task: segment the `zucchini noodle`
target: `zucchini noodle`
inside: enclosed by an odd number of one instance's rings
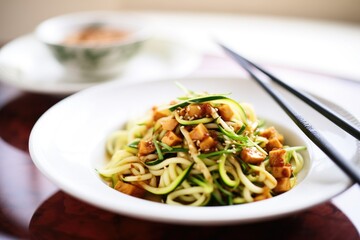
[[[103,168],[97,170],[102,179],[111,187],[121,192],[134,196],[152,200],[157,196],[156,200],[167,204],[197,206],[211,206],[241,204],[267,199],[290,190],[296,183],[296,177],[303,167],[304,160],[300,152],[306,150],[306,146],[290,146],[284,145],[286,139],[272,126],[266,126],[263,120],[259,120],[251,104],[238,102],[224,94],[197,93],[180,86],[185,91],[185,95],[181,96],[167,104],[159,106],[155,106],[145,114],[141,121],[130,120],[124,129],[114,131],[108,137],[105,148],[109,160]]]

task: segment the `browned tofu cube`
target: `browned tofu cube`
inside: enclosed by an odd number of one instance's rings
[[[147,155],[155,151],[156,149],[154,143],[153,144],[152,140],[141,140],[138,145],[138,150],[139,148],[138,154],[141,156]]]
[[[203,117],[210,116],[211,116],[213,109],[212,105],[209,103],[205,103],[201,105],[203,116]]]
[[[260,133],[260,136],[264,137],[270,140],[271,138],[275,138],[281,143],[285,142],[284,141],[284,139],[283,135],[279,134],[275,128],[275,127],[271,126],[273,127],[270,127],[266,129]]]
[[[157,107],[153,107],[152,112],[153,110],[153,120],[156,121],[161,118],[168,116],[171,114],[171,111],[167,109],[163,110],[159,110]]]
[[[271,137],[266,145],[267,152],[268,151],[270,151],[274,149],[278,149],[283,147],[283,145],[279,140],[278,138],[273,137],[272,139]]]
[[[291,187],[290,178],[278,178],[277,180],[277,184],[275,188],[272,190],[276,193],[282,193],[287,191],[291,189]]]
[[[225,104],[221,104],[218,108],[218,110],[219,114],[224,121],[229,121],[233,117],[234,113],[229,105]]]
[[[202,118],[203,112],[201,105],[197,104],[191,104],[187,106],[186,106],[185,110],[188,117],[193,119]]]
[[[123,182],[122,181],[118,181],[114,187],[116,190],[129,195],[137,197],[143,197],[145,193],[145,190],[142,188],[136,186],[132,184]]]
[[[276,136],[276,129],[274,127],[270,127],[261,132],[260,133],[259,135],[268,139],[272,138],[272,137]]]
[[[285,160],[286,150],[282,149],[277,149],[269,152],[269,158],[270,166],[275,167],[280,167],[285,165]]]
[[[241,159],[246,162],[252,164],[259,164],[263,161],[265,160],[266,156],[265,154],[261,152],[255,147],[246,147],[241,150],[240,155]]]
[[[174,146],[180,144],[182,141],[182,139],[175,134],[175,133],[171,131],[167,131],[163,138],[161,139],[161,143],[162,142],[170,146]]]
[[[276,178],[289,178],[291,175],[292,171],[291,166],[290,164],[285,164],[287,165],[276,167],[271,167],[271,171],[272,175]]]
[[[202,151],[208,151],[215,147],[217,143],[216,142],[213,138],[209,136],[210,137],[207,137],[200,142],[199,146]]]
[[[164,130],[168,130],[171,131],[175,129],[178,124],[177,120],[173,118],[167,118],[162,121],[160,119],[162,127]]]
[[[189,133],[191,139],[194,140],[202,140],[208,136],[209,136],[208,130],[207,129],[204,124],[200,123]]]

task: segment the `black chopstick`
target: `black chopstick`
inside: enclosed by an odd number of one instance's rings
[[[266,71],[254,63],[247,59],[239,55],[237,56],[245,61],[260,71],[267,76],[273,81],[299,98],[323,115],[328,119],[348,133],[360,141],[360,131],[357,127],[352,125],[346,121],[343,117],[339,115],[315,99],[310,96],[300,92],[287,84],[270,73]]]
[[[346,160],[332,147],[330,143],[319,134],[306,120],[291,107],[281,95],[271,88],[268,84],[261,80],[252,72],[250,63],[238,54],[233,51],[227,47],[221,44],[219,44],[225,51],[228,54],[249,73],[250,76],[267,92],[280,106],[293,121],[304,133],[311,141],[321,149],[324,153],[356,183],[360,185],[360,171],[351,162]]]

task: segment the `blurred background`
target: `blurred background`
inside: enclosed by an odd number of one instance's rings
[[[204,13],[252,14],[269,16],[274,15],[279,16],[343,22],[354,24],[360,24],[360,0],[314,0],[255,0],[251,1],[245,0],[185,0],[179,1],[157,0],[148,1],[148,0],[60,0],[33,0],[29,1],[17,0],[0,0],[0,41],[2,42],[10,40],[25,33],[32,31],[39,22],[53,16],[69,12],[91,10],[124,10],[137,11],[141,10],[162,11],[173,11],[173,15],[178,11],[198,11]]]

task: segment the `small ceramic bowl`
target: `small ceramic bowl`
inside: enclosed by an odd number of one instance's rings
[[[108,78],[118,74],[122,71],[127,62],[138,52],[143,44],[150,36],[149,31],[139,19],[135,16],[124,14],[117,12],[102,11],[100,12],[81,12],[64,15],[51,18],[39,24],[35,31],[36,37],[42,42],[47,45],[58,61],[67,70],[73,74],[81,75],[85,80],[99,80]]]

